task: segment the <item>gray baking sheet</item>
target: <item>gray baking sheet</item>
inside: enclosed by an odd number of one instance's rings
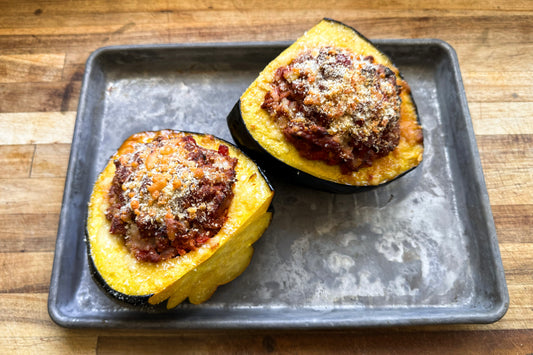
[[[286,47],[288,43],[197,44],[106,47],[94,52],[88,60],[84,77],[65,188],[49,295],[49,313],[54,321],[66,327],[185,329],[276,328],[345,328],[375,326],[457,323],[484,323],[496,321],[506,312],[509,301],[494,225],[456,55],[450,46],[440,40],[378,40],[376,45],[389,54],[411,86],[424,130],[425,147],[424,160],[418,168],[382,187],[360,193],[344,195],[321,192],[293,185],[279,178],[271,178],[275,191],[273,223],[255,246],[255,253],[249,268],[234,281],[219,288],[210,300],[200,305],[184,303],[169,312],[162,307],[137,309],[119,304],[107,297],[90,276],[84,239],[86,207],[94,181],[108,159],[126,138],[135,132],[168,128],[209,133],[232,142],[225,118],[242,93],[267,63]]]

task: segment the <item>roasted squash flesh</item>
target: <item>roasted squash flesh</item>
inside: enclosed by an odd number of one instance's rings
[[[389,58],[381,52],[365,38],[352,28],[332,20],[325,19],[307,32],[271,62],[265,68],[240,98],[238,110],[234,110],[228,117],[230,128],[240,126],[234,120],[241,120],[246,132],[238,129],[232,129],[232,133],[238,142],[254,141],[267,154],[282,163],[319,179],[342,185],[361,186],[373,186],[382,184],[395,178],[415,167],[422,161],[423,151],[423,136],[416,109],[409,87]],[[348,50],[362,56],[372,56],[377,64],[381,64],[392,70],[396,76],[396,82],[400,89],[400,141],[396,148],[387,155],[373,161],[371,165],[347,174],[342,172],[338,165],[329,165],[320,160],[305,159],[286,138],[280,128],[265,109],[261,108],[266,94],[270,90],[277,69],[287,65],[302,53],[311,48],[333,47]],[[250,137],[244,138],[247,133]]]
[[[137,297],[149,298],[151,304],[159,303],[171,297],[182,301],[188,297],[195,303],[203,302],[213,293],[217,286],[228,282],[240,274],[247,266],[253,251],[251,244],[260,237],[270,222],[271,214],[267,211],[273,196],[273,191],[255,163],[234,146],[209,135],[171,131],[141,132],[128,138],[111,159],[96,181],[89,203],[87,229],[89,254],[96,271],[109,288],[127,302],[135,303]],[[139,261],[129,252],[121,236],[109,233],[110,223],[106,218],[105,214],[109,204],[107,195],[115,172],[114,159],[132,149],[132,145],[137,142],[150,142],[158,136],[168,133],[178,135],[192,135],[199,145],[206,148],[217,150],[220,144],[228,146],[230,156],[239,159],[236,168],[237,175],[234,187],[234,197],[228,210],[227,219],[220,231],[199,248],[184,255],[156,263]],[[233,255],[242,251],[243,255]],[[180,303],[173,301],[172,306]],[[173,297],[174,292],[180,295]]]

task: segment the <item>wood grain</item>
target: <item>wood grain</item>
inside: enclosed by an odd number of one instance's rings
[[[533,150],[533,81],[533,5],[527,0],[448,1],[434,0],[391,1],[341,0],[337,1],[273,0],[267,3],[256,0],[143,1],[23,0],[0,0],[0,175],[0,353],[174,353],[340,353],[399,354],[422,353],[454,354],[458,353],[533,354]],[[121,44],[294,40],[323,17],[331,17],[354,26],[368,38],[439,38],[449,43],[457,52],[491,204],[510,296],[510,308],[501,321],[487,325],[455,325],[324,332],[242,331],[189,332],[85,329],[63,329],[52,322],[47,311],[47,297],[61,203],[80,89],[86,61],[91,52],[102,46]]]
[[[25,82],[44,82],[61,80],[63,67],[65,59],[65,53],[61,54],[30,54],[8,55],[0,55],[0,83]]]
[[[512,70],[499,72],[469,71],[462,73],[467,98],[470,103],[475,102],[491,103],[502,106],[505,110],[506,105],[513,102],[524,102],[528,103],[532,101],[531,97],[531,93],[533,89],[533,83],[528,79],[533,73],[531,72],[513,71]]]
[[[533,134],[533,120],[531,120],[531,112],[527,109],[531,106],[531,102],[481,102],[479,105],[479,115],[474,122],[474,130],[477,135],[518,135]]]
[[[530,233],[530,229],[533,224],[533,204],[526,205],[503,205],[491,206],[497,230],[498,239],[501,243],[506,242],[529,243],[533,243],[533,233]]]
[[[334,332],[315,333],[315,332],[300,334],[296,337],[290,332],[286,334],[246,335],[236,334],[213,336],[206,339],[200,336],[177,336],[170,339],[166,337],[139,337],[125,345],[122,337],[101,337],[98,346],[98,353],[103,354],[130,354],[140,348],[163,354],[180,348],[183,352],[192,351],[198,354],[209,354],[215,345],[218,353],[260,353],[323,354],[337,348],[339,343],[344,344],[344,350],[339,353],[346,354],[360,353],[373,354],[387,353],[390,349],[394,349],[394,354],[412,354],[414,349],[419,349],[423,354],[434,353],[437,348],[439,354],[470,354],[489,353],[493,354],[506,353],[520,349],[524,354],[533,351],[533,345],[529,339],[533,333],[529,331],[514,332],[498,331],[480,331],[467,333],[459,332],[441,332],[374,334],[349,334]],[[319,343],[316,338],[322,339]]]
[[[26,82],[14,83],[6,83],[0,84],[0,95],[3,99],[0,102],[0,113],[24,113],[45,112],[64,113],[68,111],[76,111],[81,84],[81,82],[75,81],[71,82],[59,81],[55,82],[36,82],[30,83]],[[25,133],[22,129],[21,133]]]
[[[97,344],[97,337],[88,337],[78,336],[80,337],[68,336],[68,337],[61,335],[62,336],[48,337],[41,337],[25,336],[13,337],[1,339],[0,344],[0,351],[4,354],[89,354],[93,354],[96,352]]]
[[[533,170],[531,166],[533,159],[533,148],[530,143],[533,143],[533,135],[523,134],[518,135],[505,135],[477,136],[478,147],[480,151],[480,155],[490,199],[492,205],[505,205],[530,204],[533,200]]]
[[[39,144],[35,146],[35,152],[32,166],[31,175],[32,178],[50,177],[66,177],[70,151],[70,144],[55,143],[57,144]],[[70,126],[68,130],[70,132]]]
[[[0,171],[0,178],[26,178],[30,176],[33,158],[35,150],[35,146],[28,144],[21,145],[0,145],[0,166],[3,167]]]
[[[59,213],[64,185],[64,178],[42,178],[37,181],[30,178],[24,179],[0,179],[0,214],[18,214]],[[26,226],[20,226],[23,230]]]
[[[59,219],[59,210],[55,213],[45,213],[41,212],[33,213],[17,213],[13,214],[5,213],[0,213],[0,245],[0,250],[7,252],[18,252],[22,253],[29,252],[40,252],[45,251],[52,252],[54,251]]]
[[[22,112],[20,113],[0,113],[0,140],[5,144],[34,144],[39,143],[43,144],[60,143],[66,143],[71,144],[76,114],[73,112]]]
[[[13,253],[0,253],[0,276],[2,280],[2,284],[0,288],[0,293],[24,293],[28,294],[35,293],[46,293],[48,290],[52,264],[53,260],[53,252],[15,252]]]

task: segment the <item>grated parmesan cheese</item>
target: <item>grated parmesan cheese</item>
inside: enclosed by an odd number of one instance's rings
[[[395,75],[389,68],[375,62],[373,56],[364,57],[345,49],[330,47],[322,47],[303,52],[287,66],[278,68],[270,90],[266,95],[262,108],[266,109],[290,141],[294,143],[301,154],[310,159],[321,159],[324,155],[328,157],[328,163],[343,164],[353,171],[362,166],[370,164],[370,160],[388,153],[397,145],[399,140],[398,127],[401,101]],[[329,149],[338,158],[332,158],[330,154],[313,154],[312,149]],[[329,135],[330,142],[324,143],[323,132]]]

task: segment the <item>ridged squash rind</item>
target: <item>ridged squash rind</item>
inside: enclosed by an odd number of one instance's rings
[[[268,211],[274,192],[268,181],[257,165],[238,148],[227,142],[209,135],[168,130],[161,131],[137,133],[128,138],[109,161],[95,183],[88,207],[86,238],[89,262],[95,281],[114,299],[135,306],[146,306],[163,302],[177,292],[184,293],[174,285],[190,275],[195,274],[195,284],[184,296],[195,303],[204,302],[217,286],[232,281],[224,275],[215,278],[210,273],[212,267],[231,270],[232,279],[236,277],[247,267],[253,250],[251,244],[261,236],[268,226],[272,213]],[[229,147],[229,155],[238,159],[234,189],[234,197],[228,211],[228,217],[222,229],[201,247],[182,256],[156,263],[140,262],[129,252],[120,236],[111,234],[109,230],[110,224],[104,215],[108,207],[107,195],[115,172],[114,160],[119,156],[131,150],[134,142],[149,142],[161,135],[192,135],[200,146],[216,150],[221,143]],[[246,257],[234,257],[231,253],[241,249]],[[212,257],[217,262],[209,261]],[[178,304],[173,301],[172,306]]]
[[[423,132],[420,124],[416,106],[411,94],[410,88],[388,56],[375,47],[372,43],[353,28],[331,19],[324,19],[306,33],[268,64],[244,93],[227,117],[227,122],[231,133],[237,144],[251,156],[264,165],[266,169],[285,175],[289,179],[311,187],[332,192],[347,193],[356,192],[387,183],[399,177],[419,165],[423,158]],[[333,46],[347,49],[364,56],[374,56],[375,62],[387,66],[395,73],[398,85],[401,89],[400,143],[390,154],[374,161],[372,165],[349,174],[342,174],[339,166],[329,165],[322,161],[306,159],[287,141],[280,129],[270,117],[267,111],[261,108],[265,95],[270,89],[270,84],[278,67],[287,65],[300,54],[309,48]]]

